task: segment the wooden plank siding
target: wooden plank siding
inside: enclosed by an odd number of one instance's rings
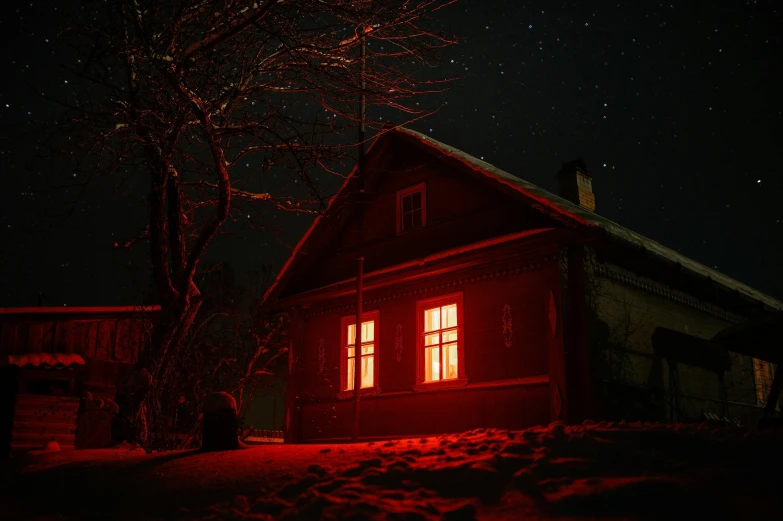
[[[556,226],[554,220],[510,199],[498,199],[496,190],[477,179],[459,174],[453,166],[435,161],[419,149],[407,144],[400,144],[397,152],[377,175],[369,177],[366,192],[371,202],[366,205],[364,216],[364,239],[362,247],[366,272],[384,268],[460,246],[517,231]],[[335,211],[335,222],[341,222],[339,226],[328,227],[318,241],[321,245],[312,245],[313,255],[306,259],[296,280],[292,280],[281,297],[321,287],[353,276],[356,253],[356,218],[350,206]],[[396,228],[396,192],[421,183],[426,185],[427,226],[398,234]]]
[[[58,322],[56,325],[55,335],[53,347],[53,352],[57,353],[68,354],[73,352],[73,339],[72,335],[73,327],[73,323],[69,322]]]
[[[78,398],[58,396],[52,396],[25,394],[17,394],[16,399],[16,404],[13,417],[10,445],[11,451],[22,451],[42,448],[48,441],[56,441],[62,450],[73,449],[76,436],[76,425],[79,402]]]
[[[469,387],[422,393],[409,392],[396,395],[383,395],[362,401],[360,421],[361,439],[378,439],[428,435],[449,432],[458,432],[489,426],[496,428],[518,429],[549,422],[548,388],[546,384],[525,385],[490,388],[475,388]],[[334,403],[313,403],[302,406],[302,442],[346,441],[350,435],[352,402],[348,401],[338,401]]]
[[[508,266],[533,263],[540,267],[523,273],[487,278],[487,271],[477,270],[431,278],[424,281],[367,293],[365,311],[379,311],[379,328],[375,348],[380,394],[362,397],[361,431],[363,437],[420,435],[490,426],[502,428],[518,428],[550,422],[549,355],[552,345],[562,340],[550,324],[550,299],[560,300],[559,272],[556,260],[543,261],[540,255],[509,261]],[[300,404],[297,437],[299,441],[310,441],[347,438],[350,433],[350,400],[337,398],[341,388],[341,319],[353,312],[348,298],[328,303],[331,308],[312,308],[306,311],[294,339],[299,367],[297,378]],[[462,291],[464,310],[460,333],[463,337],[460,356],[464,357],[464,376],[468,380],[463,388],[415,391],[419,348],[416,315],[416,301]]]
[[[0,456],[13,452],[41,448],[45,442],[56,440],[62,449],[107,447],[112,438],[112,415],[105,411],[87,407],[80,408],[81,398],[105,399],[114,400],[118,389],[125,381],[131,364],[138,360],[139,352],[148,341],[159,308],[116,307],[47,308],[0,308],[0,416],[5,417],[6,428],[0,428]],[[74,356],[22,356],[30,354],[49,355],[79,355],[82,360]]]
[[[138,346],[142,344],[152,327],[149,320],[130,318],[106,318],[97,320],[67,319],[52,321],[41,321],[30,319],[15,318],[0,323],[0,356],[18,355],[38,353],[77,354],[86,359],[95,359],[128,363],[135,363],[138,355]]]
[[[98,328],[95,358],[102,360],[113,360],[114,356],[116,340],[116,320],[104,320],[99,322],[98,323]]]
[[[41,348],[42,332],[45,324],[35,322],[29,324],[27,343],[27,353],[33,354],[42,352]],[[17,349],[21,347],[17,342]]]
[[[119,320],[117,323],[117,332],[115,348],[115,357],[119,360],[131,363],[136,362],[135,349],[133,349],[131,322],[130,320]]]

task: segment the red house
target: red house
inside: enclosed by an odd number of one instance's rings
[[[453,148],[410,130],[397,129],[380,134],[368,151],[362,196],[353,173],[300,241],[265,297],[268,307],[291,314],[292,329],[285,434],[287,442],[348,440],[352,422],[357,257],[364,258],[360,369],[361,383],[360,436],[369,439],[459,431],[480,427],[517,428],[559,420],[573,422],[588,418],[652,419],[682,421],[708,414],[751,419],[760,409],[758,386],[769,384],[761,362],[714,347],[685,358],[655,345],[663,330],[707,340],[726,327],[783,308],[782,303],[597,215],[591,177],[581,162],[567,163],[559,174],[562,198]],[[618,336],[626,319],[638,325],[624,341]],[[627,357],[630,370],[618,369],[615,358]]]

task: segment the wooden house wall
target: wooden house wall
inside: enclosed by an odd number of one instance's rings
[[[482,240],[522,230],[555,225],[551,219],[508,197],[499,197],[497,189],[480,180],[463,173],[410,145],[400,145],[388,161],[383,163],[383,170],[373,177],[371,172],[367,191],[370,202],[364,206],[364,234],[362,251],[367,272],[390,266]],[[328,245],[311,260],[306,270],[299,270],[301,276],[289,284],[285,294],[294,294],[353,277],[355,268],[356,220],[349,218],[339,226],[327,226],[324,233],[328,235]],[[396,192],[422,182],[426,183],[426,227],[396,235]]]
[[[550,418],[548,385],[545,381],[532,385],[490,388],[485,385],[495,381],[548,376],[550,344],[556,341],[552,336],[548,318],[550,298],[560,299],[557,263],[550,261],[536,271],[472,282],[436,291],[422,290],[449,280],[449,276],[387,291],[422,291],[414,296],[391,298],[366,306],[365,311],[379,310],[379,340],[376,349],[381,395],[362,398],[361,427],[363,436],[409,435],[462,430],[486,426],[516,428],[549,422]],[[351,400],[339,400],[336,395],[340,390],[340,320],[352,312],[347,306],[344,311],[321,313],[311,309],[295,341],[301,356],[300,419],[302,440],[342,438],[349,435]],[[463,322],[465,373],[469,381],[465,388],[439,391],[416,392],[412,389],[416,382],[417,346],[416,301],[457,291],[463,291]],[[512,330],[511,345],[506,345],[503,327],[505,306]],[[370,301],[381,293],[368,292],[365,298]],[[399,362],[396,351],[401,339],[402,353]],[[323,346],[323,363],[319,355],[319,346]]]
[[[26,318],[10,318],[0,322],[0,356],[43,353],[80,354],[82,358],[130,363],[135,363],[138,352],[138,346],[143,343],[146,335],[151,326],[149,320],[130,318],[104,318],[98,319],[70,318],[45,320]]]
[[[361,400],[360,431],[362,439],[413,436],[463,431],[487,427],[511,429],[518,429],[549,422],[549,387],[541,385],[479,389],[468,387],[456,390],[379,396]],[[348,400],[325,403],[316,403],[302,407],[303,418],[301,430],[301,441],[308,442],[349,439],[351,432],[352,402]]]
[[[612,382],[604,382],[605,396],[605,413],[613,419],[656,419],[669,422],[671,415],[668,392],[671,388],[667,361],[656,358],[653,350],[652,335],[656,327],[663,327],[707,340],[732,323],[701,310],[643,290],[601,277],[596,292],[596,309],[598,321],[593,330],[593,338],[604,364],[595,374]],[[684,419],[699,419],[704,411],[722,415],[718,377],[714,371],[678,363],[681,408]],[[725,384],[730,415],[738,418],[746,424],[755,423],[758,412],[755,406],[755,388],[751,358],[731,353],[732,367],[725,375]],[[660,398],[653,399],[656,392]]]

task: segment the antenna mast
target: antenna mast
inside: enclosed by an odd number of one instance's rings
[[[356,307],[354,352],[353,397],[353,414],[352,441],[359,441],[360,396],[362,369],[362,355],[361,351],[362,337],[363,291],[363,280],[364,260],[362,248],[363,244],[364,183],[365,167],[365,117],[366,103],[365,60],[366,56],[365,33],[363,29],[360,35],[361,41],[361,86],[359,114],[358,143],[358,158],[357,173],[358,191],[357,204],[358,208],[357,229],[357,246]]]

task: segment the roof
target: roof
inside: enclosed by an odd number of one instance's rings
[[[783,309],[783,303],[778,300],[695,261],[663,245],[554,194],[457,149],[413,130],[403,128],[398,131],[405,133],[428,145],[440,150],[451,156],[459,159],[469,166],[488,176],[493,177],[527,195],[546,202],[547,204],[602,230],[614,238],[644,249],[653,254],[679,265],[692,272],[714,281],[726,287],[737,291],[777,309]]]
[[[575,223],[602,230],[611,238],[628,245],[643,249],[656,257],[678,265],[691,273],[713,281],[723,286],[776,309],[783,310],[783,302],[776,299],[695,261],[663,245],[537,186],[460,150],[415,131],[402,127],[398,127],[381,133],[373,143],[369,154],[379,141],[390,135],[399,136],[427,150],[456,159],[469,169],[489,179],[500,183],[533,200],[537,209]],[[318,216],[296,246],[291,256],[281,270],[274,283],[263,297],[265,301],[277,293],[293,261],[301,251],[305,243],[322,220],[322,216]],[[355,168],[347,178],[338,192],[330,201],[325,213],[328,214],[334,202],[348,186],[348,181],[357,173]]]
[[[0,316],[9,315],[96,315],[94,314],[107,315],[138,314],[160,312],[160,305],[150,305],[148,306],[41,306],[0,308]]]

